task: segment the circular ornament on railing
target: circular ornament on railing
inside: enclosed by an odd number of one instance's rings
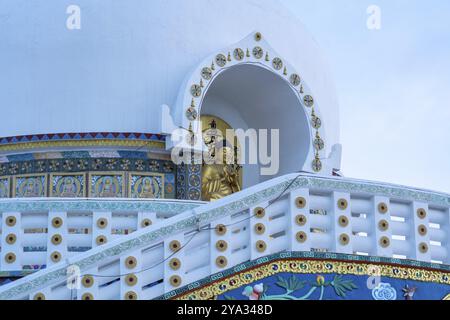
[[[307,107],[312,107],[314,104],[314,98],[310,95],[305,95],[303,99],[304,103]]]
[[[340,226],[343,227],[347,227],[349,225],[349,221],[347,217],[345,216],[340,216],[338,220]]]
[[[206,67],[202,69],[201,74],[202,78],[206,80],[210,80],[212,77],[212,72],[211,68],[207,67]]]
[[[322,122],[320,118],[316,116],[315,115],[312,119],[312,127],[315,129],[320,129],[322,125]]]
[[[57,252],[59,251],[54,251],[51,255],[51,260],[56,263],[59,262],[60,262],[61,258],[62,258],[61,253]]]
[[[18,237],[14,234],[9,234],[8,236],[7,234],[6,241],[7,243],[11,245],[12,245],[16,242],[17,238]]]
[[[62,218],[58,217],[56,217],[52,219],[52,226],[55,228],[59,228],[63,225],[63,221]]]
[[[384,236],[385,237],[381,237],[379,242],[381,247],[384,248],[388,248],[390,245],[390,239],[388,237]]]
[[[175,240],[174,240],[169,243],[169,249],[173,252],[178,252],[181,248],[181,243],[179,241]]]
[[[427,234],[427,227],[425,225],[421,225],[418,227],[418,231],[421,236],[426,236]]]
[[[125,263],[126,268],[131,269],[135,268],[137,265],[137,259],[135,257],[131,256],[126,258]]]
[[[176,275],[175,275],[171,277],[170,278],[170,284],[174,287],[179,287],[181,285],[182,281],[181,277]]]
[[[320,151],[324,149],[325,145],[324,140],[322,138],[318,137],[314,140],[314,146],[316,150]]]
[[[227,242],[223,240],[219,240],[221,241],[217,241],[216,245],[216,249],[221,252],[223,252],[227,250],[228,246]]]
[[[83,287],[88,288],[92,287],[94,283],[94,279],[93,277],[89,275],[85,275],[84,277],[83,275],[82,282],[81,280]]]
[[[254,209],[254,215],[256,218],[260,218],[260,219],[264,217],[265,215],[265,209],[260,207]]]
[[[263,57],[264,53],[263,49],[260,47],[258,46],[253,49],[253,54],[256,59],[261,59]]]
[[[219,256],[218,258],[217,256],[216,263],[217,267],[221,268],[225,268],[226,267],[228,263],[227,258],[223,256]]]
[[[6,224],[10,227],[11,227],[15,226],[17,221],[16,217],[12,216],[10,216],[6,218]]]
[[[15,262],[16,260],[16,255],[13,253],[11,252],[5,255],[5,259],[6,263],[11,264]]]
[[[218,54],[215,59],[216,63],[219,67],[224,67],[226,65],[227,61],[227,60],[226,56],[222,54]]]
[[[244,59],[245,55],[244,51],[240,48],[236,48],[233,53],[233,55],[235,59],[235,60],[240,61]]]
[[[266,228],[263,223],[259,223],[255,225],[254,228],[256,234],[261,235],[265,233],[266,229]]]
[[[380,231],[387,231],[389,228],[389,222],[385,220],[380,220],[378,224],[378,227]]]
[[[126,276],[125,281],[128,286],[135,286],[137,284],[138,280],[137,276],[133,274],[131,274]]]
[[[99,246],[103,245],[107,243],[107,239],[106,236],[100,235],[102,236],[98,236],[96,239],[96,244]]]
[[[348,201],[345,199],[339,199],[337,203],[339,209],[344,210],[346,210],[348,207]]]
[[[94,300],[94,296],[90,293],[84,293],[81,298],[81,300],[87,301],[92,300]]]
[[[46,300],[46,298],[44,294],[42,293],[38,293],[33,296],[33,300]]]
[[[225,225],[221,224],[220,224],[215,227],[215,231],[217,235],[222,236],[226,234],[227,232],[227,227]]]
[[[125,293],[124,298],[126,300],[137,300],[138,298],[137,294],[136,293],[132,291],[127,291],[129,292]]]
[[[417,216],[421,219],[425,219],[427,217],[427,213],[425,209],[421,208],[417,210]]]
[[[256,247],[257,251],[261,253],[266,251],[267,247],[267,244],[263,241],[261,240],[256,242]]]
[[[341,245],[345,246],[349,244],[350,243],[350,239],[349,235],[345,234],[341,234],[339,238],[339,241]]]
[[[429,248],[428,250],[428,245],[425,243],[421,243],[419,246],[419,251],[424,254],[428,252]]]
[[[378,206],[378,212],[381,214],[386,214],[388,211],[388,205],[385,203],[379,203]]]
[[[179,270],[181,266],[181,262],[178,258],[174,258],[170,260],[169,265],[172,270]]]
[[[148,226],[152,225],[152,221],[149,219],[143,219],[141,223],[141,227],[143,228],[150,227]]]
[[[305,243],[307,240],[307,234],[304,232],[298,232],[296,235],[296,240],[300,243]]]
[[[300,226],[305,226],[307,222],[307,220],[306,216],[302,215],[297,215],[296,218],[296,224]]]
[[[108,220],[105,218],[99,218],[97,221],[97,227],[101,229],[105,229],[106,228],[108,224]]]
[[[58,234],[56,234],[52,236],[51,240],[52,244],[57,245],[61,244],[62,242],[62,236]]]
[[[297,208],[302,209],[306,207],[307,202],[305,198],[303,197],[298,197],[295,199],[295,203],[297,207]]]

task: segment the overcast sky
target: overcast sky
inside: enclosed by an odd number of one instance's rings
[[[441,191],[450,192],[450,1],[436,0],[425,1],[417,0],[282,0],[300,18],[316,39],[328,58],[335,79],[341,114],[341,139],[343,146],[343,171],[346,176],[408,185]],[[369,16],[366,11],[370,5],[378,5],[381,10],[381,30],[369,30],[366,23]]]

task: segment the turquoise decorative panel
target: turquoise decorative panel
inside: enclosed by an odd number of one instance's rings
[[[14,179],[14,185],[13,190],[14,192],[13,197],[21,198],[42,197],[47,197],[47,177],[44,175],[26,175],[24,176],[16,176]]]

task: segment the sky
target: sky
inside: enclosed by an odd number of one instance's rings
[[[340,105],[341,139],[343,147],[342,172],[348,177],[388,182],[450,193],[450,2],[441,0],[371,0],[280,0],[298,16],[322,48],[332,70]],[[373,4],[380,8],[381,26],[380,30],[370,30],[367,26],[368,15],[367,10]]]

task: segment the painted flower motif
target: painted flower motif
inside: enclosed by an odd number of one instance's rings
[[[264,286],[261,282],[261,284],[255,285],[254,287],[248,286],[245,288],[242,294],[243,295],[249,298],[249,300],[251,300],[255,301],[260,300],[261,297],[264,291]]]
[[[372,290],[372,295],[375,301],[376,300],[396,300],[397,298],[397,293],[395,289],[388,283],[380,283],[379,285]]]
[[[324,285],[325,281],[325,278],[322,276],[318,275],[316,280],[318,285],[320,286]]]

